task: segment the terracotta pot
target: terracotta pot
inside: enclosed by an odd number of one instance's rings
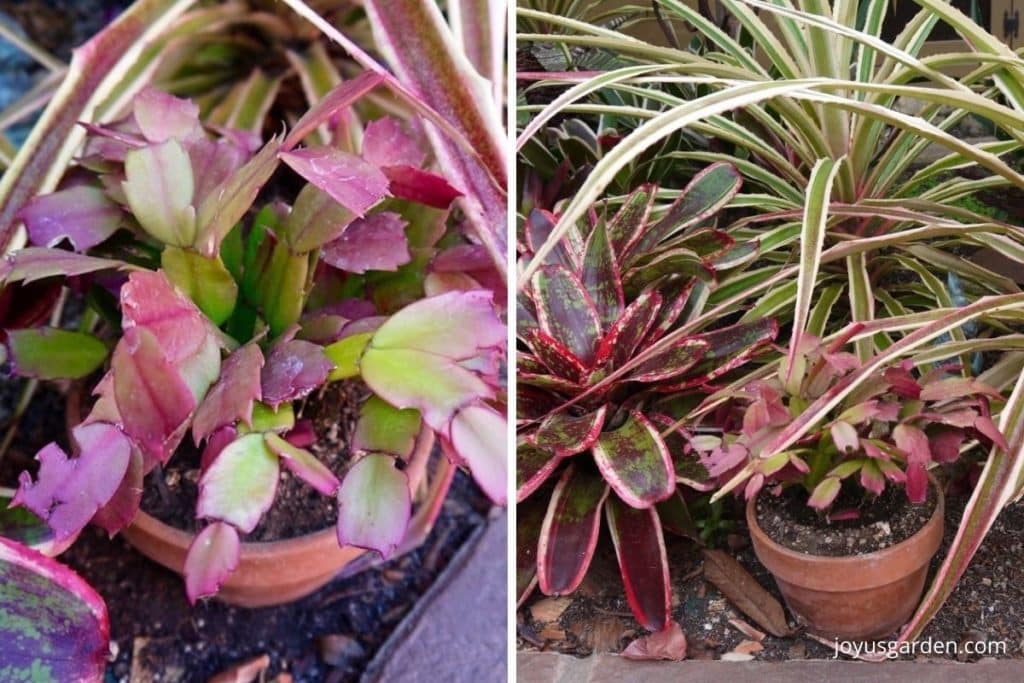
[[[326,584],[366,551],[353,546],[339,546],[334,525],[327,529],[295,538],[269,542],[241,543],[239,566],[223,585],[216,597],[223,602],[244,607],[260,607],[284,604],[308,595]],[[143,555],[181,575],[194,534],[169,526],[140,509],[133,523],[121,531],[122,537]],[[431,527],[453,474],[443,458],[423,503],[417,510],[409,524],[410,531]],[[418,437],[406,471],[410,480],[410,490],[416,495],[427,476],[427,463],[435,441],[433,432],[425,428]],[[81,420],[82,391],[73,390],[68,393],[67,412],[69,429]]]
[[[944,495],[935,480],[930,479],[938,497],[935,511],[927,523],[913,536],[893,546],[864,555],[831,557],[811,555],[786,548],[768,537],[756,522],[755,498],[747,502],[746,516],[755,552],[759,560],[772,574],[791,612],[813,633],[824,637],[845,640],[875,639],[890,635],[909,620],[921,597],[929,563],[941,544],[944,519]]]

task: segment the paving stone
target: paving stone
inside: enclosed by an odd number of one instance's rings
[[[1018,683],[1024,680],[1024,662],[1016,660],[988,660],[970,664],[939,662],[920,663],[899,661],[876,664],[860,662],[816,660],[781,662],[751,662],[733,663],[710,661],[654,662],[630,661],[615,655],[597,655],[583,659],[552,653],[520,652],[517,656],[517,683],[843,683],[899,683],[920,681],[930,683]]]
[[[507,679],[507,530],[506,513],[502,510],[475,537],[465,544],[442,575],[400,625],[368,667],[361,683],[504,683]]]

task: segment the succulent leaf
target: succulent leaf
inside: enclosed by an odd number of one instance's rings
[[[343,546],[352,545],[377,551],[384,560],[391,557],[405,536],[411,512],[411,501],[406,474],[395,467],[395,458],[386,455],[372,454],[364,457],[355,463],[345,476],[337,493],[339,508],[337,527],[338,543]]]
[[[185,577],[188,600],[194,605],[200,598],[215,595],[223,583],[237,567],[240,559],[240,542],[236,528],[225,522],[216,521],[203,528],[194,538],[188,550],[183,571]]]
[[[612,431],[602,432],[593,448],[594,458],[605,479],[620,498],[629,505],[639,508],[647,508],[669,497],[675,491],[675,476],[673,462],[666,445],[655,426],[639,411],[633,410],[629,415],[623,425]]]
[[[52,247],[66,239],[76,252],[83,253],[106,240],[120,227],[123,217],[122,211],[98,188],[82,185],[34,198],[19,212],[19,218],[24,221],[31,244],[42,247]]]
[[[542,422],[534,437],[534,443],[537,448],[551,452],[559,459],[589,450],[597,440],[604,425],[608,406],[602,406],[595,411],[579,416],[575,416],[562,412],[551,414]]]
[[[251,433],[239,437],[220,452],[201,477],[199,484],[199,494],[196,512],[197,517],[227,522],[245,533],[250,533],[255,528],[263,514],[272,504],[278,483],[279,459],[267,446],[262,433]]]
[[[540,534],[538,545],[537,573],[540,590],[547,595],[564,595],[576,589],[582,581],[590,564],[598,540],[602,508],[608,495],[608,486],[597,473],[587,467],[571,464],[563,473],[552,494]]]
[[[612,496],[606,502],[605,511],[624,583],[627,599],[633,613],[642,626],[651,631],[660,631],[670,622],[671,598],[667,555],[660,523],[656,509],[637,509]]]
[[[56,681],[99,681],[103,679],[109,652],[109,618],[103,599],[72,570],[20,544],[0,537],[0,612],[5,616],[0,622],[0,639],[5,644],[0,653],[0,670],[9,681],[51,680]]]

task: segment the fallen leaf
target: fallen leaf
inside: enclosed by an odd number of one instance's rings
[[[723,551],[715,550],[703,550],[705,579],[716,586],[734,606],[771,634],[778,637],[785,637],[791,633],[783,608],[779,602],[761,586],[757,582],[737,561]]]
[[[678,622],[673,621],[664,629],[633,641],[622,653],[623,658],[638,660],[664,660],[679,661],[685,659],[687,652],[687,640]]]
[[[751,640],[744,640],[735,647],[732,651],[734,653],[751,655],[757,652],[764,650],[764,647],[758,642]]]
[[[270,657],[265,654],[232,667],[218,674],[209,680],[209,683],[251,683],[259,678],[262,673],[270,666]]]
[[[720,657],[720,661],[742,662],[754,660],[753,655],[733,652],[729,652],[724,654]]]
[[[758,642],[760,642],[765,638],[766,634],[740,619],[736,618],[737,619],[730,619],[729,622],[732,626],[749,638]]]
[[[593,621],[591,638],[594,653],[609,652],[618,652],[626,630],[621,620],[613,617],[600,616]]]
[[[561,641],[565,639],[566,635],[564,630],[556,626],[548,625],[541,630],[539,634],[540,638],[544,640]]]
[[[540,600],[529,607],[530,613],[532,617],[535,621],[548,623],[557,621],[572,602],[572,598],[562,597],[553,597]]]

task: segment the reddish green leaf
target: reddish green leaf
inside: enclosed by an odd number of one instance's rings
[[[188,154],[179,141],[171,139],[161,144],[128,151],[125,156],[125,179],[121,185],[132,213],[147,233],[164,244],[182,247],[192,246],[196,238],[196,211],[192,204],[194,196],[194,178]]]
[[[702,339],[690,337],[682,339],[665,351],[657,354],[649,360],[642,363],[636,368],[630,378],[634,381],[645,382],[658,382],[678,376],[689,370],[709,354],[709,343]]]
[[[360,158],[332,147],[314,147],[280,153],[280,158],[301,176],[326,193],[337,202],[359,217],[363,217],[369,209],[376,205],[388,195],[388,180],[379,169]]]
[[[525,236],[528,249],[533,253],[545,242],[552,231],[556,220],[550,213],[539,209],[534,209],[528,216],[525,227]],[[559,241],[545,259],[542,265],[561,265],[571,270],[575,270],[574,260],[565,241]],[[575,236],[575,232],[570,233]]]
[[[581,281],[584,287],[593,300],[601,322],[602,329],[607,330],[620,316],[624,303],[624,297],[620,275],[604,224],[599,222],[592,231],[586,249],[581,271]]]
[[[197,517],[228,522],[248,534],[255,528],[263,514],[271,505],[277,488],[279,469],[278,459],[267,446],[262,433],[250,433],[240,437],[223,449],[205,472],[199,482],[200,491],[196,511]]]
[[[337,491],[340,483],[335,475],[309,451],[295,446],[273,432],[263,434],[267,445],[280,459],[285,468],[324,495],[331,496]]]
[[[554,375],[575,382],[581,382],[588,373],[589,367],[585,365],[567,348],[560,342],[538,329],[530,329],[524,335],[526,343],[530,346],[539,362]]]
[[[764,320],[736,325],[712,332],[699,335],[694,338],[705,341],[708,345],[708,351],[701,364],[696,368],[694,379],[659,389],[663,391],[676,391],[708,383],[743,365],[761,349],[774,341],[778,333],[778,323],[772,319]]]
[[[595,364],[608,370],[615,370],[632,358],[635,351],[646,336],[655,322],[662,303],[662,298],[657,291],[649,290],[644,292],[635,300],[610,327],[600,342],[596,355]]]
[[[520,603],[526,598],[536,582],[538,547],[541,531],[546,514],[549,500],[547,496],[539,495],[523,502],[519,502],[516,507],[516,600]]]
[[[194,604],[201,598],[214,595],[229,575],[237,568],[240,555],[240,543],[237,531],[232,525],[218,521],[206,526],[193,540],[188,550],[183,571],[185,578],[187,595],[190,603]]]
[[[75,276],[102,270],[123,269],[128,265],[120,261],[77,254],[66,250],[35,247],[30,247],[17,250],[7,255],[0,264],[0,282],[7,284],[21,282],[27,284],[45,278],[60,276]]]
[[[101,597],[72,570],[16,542],[0,537],[0,616],[0,643],[0,671],[5,681],[93,682],[103,680],[109,648],[109,621],[106,607]]]
[[[738,193],[742,183],[742,178],[735,167],[727,163],[717,163],[709,166],[695,176],[671,206],[665,216],[645,233],[631,253],[638,254],[647,251],[669,236],[683,231],[707,219],[716,213],[723,207]]]
[[[641,236],[640,229],[646,224],[654,202],[655,194],[651,185],[644,185],[631,193],[626,199],[617,213],[609,222],[607,228],[608,237],[614,252],[620,262],[629,250]],[[543,243],[543,239],[537,246]]]
[[[674,494],[664,501],[657,504],[657,511],[659,520],[663,528],[675,534],[688,538],[697,542],[701,542],[698,530],[681,491],[677,490]]]
[[[251,421],[254,402],[262,399],[260,372],[264,362],[263,353],[257,343],[250,343],[233,352],[223,364],[219,379],[212,387],[198,408],[192,423],[193,441],[198,444],[218,428],[241,421],[251,426]]]
[[[128,281],[121,289],[122,326],[126,330],[137,327],[151,332],[168,363],[174,367],[191,390],[196,401],[201,399],[220,372],[220,344],[218,334],[210,322],[189,299],[175,289],[163,272],[138,271],[131,274]]]
[[[596,441],[604,425],[607,406],[603,404],[598,410],[584,415],[575,416],[564,413],[555,413],[547,417],[541,424],[535,436],[535,444],[539,448],[552,453],[559,458],[570,456],[588,450]]]
[[[199,107],[193,101],[178,98],[150,87],[146,87],[133,99],[133,118],[139,130],[148,142],[158,144],[173,138],[183,141],[203,137],[203,133],[199,116]]]
[[[26,507],[48,523],[57,541],[72,539],[83,529],[93,516],[115,493],[127,470],[131,453],[131,443],[116,426],[101,421],[77,426],[72,433],[78,450],[77,457],[70,459],[56,443],[47,444],[36,456],[40,466],[35,483],[28,472],[22,472],[19,481],[19,489],[11,504]]]
[[[654,509],[637,509],[612,496],[606,503],[606,516],[618,559],[628,602],[634,615],[643,627],[651,631],[662,631],[670,621],[671,597],[667,556],[658,515]]]
[[[134,327],[126,329],[113,355],[111,366],[114,395],[125,431],[140,447],[149,458],[161,462],[166,462],[179,444],[196,404],[193,394],[178,372],[168,361],[152,333],[144,327]]]
[[[597,543],[602,507],[608,495],[608,487],[598,474],[584,466],[570,465],[556,486],[551,498],[541,531],[538,547],[538,580],[541,591],[548,595],[562,595],[573,592],[582,581],[590,564]]]
[[[584,363],[592,363],[601,333],[601,324],[596,308],[577,277],[567,269],[557,266],[542,268],[534,277],[532,283],[541,329],[567,348]]]
[[[25,206],[19,214],[19,218],[24,221],[31,243],[37,246],[53,247],[66,238],[76,252],[84,252],[103,242],[117,230],[121,223],[123,216],[121,209],[107,197],[101,189],[89,186],[81,185],[51,194],[36,197]]]
[[[593,447],[594,458],[604,478],[623,501],[636,508],[647,508],[669,497],[675,490],[675,477],[672,459],[656,427],[640,411],[632,411],[624,424],[616,430],[602,433]]]
[[[860,471],[860,483],[862,487],[876,495],[881,495],[885,486],[885,477],[876,462],[870,459],[865,459]]]
[[[267,142],[259,152],[239,169],[227,177],[216,187],[209,191],[206,197],[202,198],[197,210],[197,236],[195,243],[198,250],[206,256],[219,254],[221,242],[249,210],[262,187],[272,176],[278,165],[278,152],[281,147],[280,141],[275,138]]]
[[[358,451],[389,453],[405,460],[412,452],[416,438],[421,429],[422,422],[419,412],[414,409],[397,409],[376,396],[372,396],[362,405],[352,440],[352,448]]]
[[[660,252],[653,259],[626,271],[623,280],[627,294],[638,292],[652,283],[665,276],[678,275],[697,278],[706,282],[712,282],[716,276],[713,268],[707,261],[688,249],[676,248]]]
[[[477,484],[496,505],[504,505],[507,501],[508,465],[507,438],[507,420],[503,414],[480,401],[461,408],[453,417],[450,428],[450,442],[441,442],[448,453],[451,448],[457,457],[457,461],[466,465]]]
[[[64,379],[77,379],[87,376],[97,369],[107,357],[108,351],[106,346],[93,336],[85,333],[53,328],[34,328],[36,329],[10,330],[7,334],[7,346],[14,373],[21,376],[47,380]]]
[[[357,461],[345,476],[338,493],[339,513],[337,527],[338,543],[343,546],[352,545],[377,551],[383,559],[389,558],[404,538],[411,514],[411,502],[407,475],[395,468],[395,458],[386,455],[370,454]]]
[[[813,508],[820,509],[825,509],[830,506],[838,495],[841,487],[841,480],[837,477],[831,476],[823,479],[815,488],[812,492],[808,500],[808,505]]]
[[[527,439],[521,439],[517,447],[516,466],[517,503],[525,500],[547,481],[562,459],[545,450],[537,447]]]
[[[706,285],[695,279],[691,278],[678,282],[672,282],[658,288],[663,297],[663,304],[659,313],[657,322],[651,333],[650,338],[652,342],[659,339],[673,327],[685,310],[692,304],[691,297],[698,286],[703,291],[707,291]],[[699,293],[694,297],[699,300]]]

